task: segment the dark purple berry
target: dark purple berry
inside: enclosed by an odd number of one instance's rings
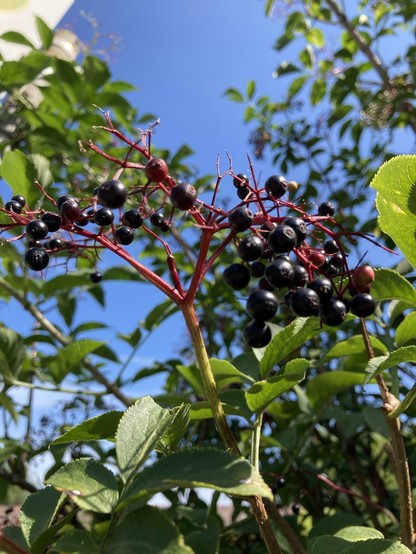
[[[26,200],[24,196],[20,195],[14,195],[11,199],[11,201],[14,201],[19,203],[22,207],[23,208],[26,204]]]
[[[28,236],[35,240],[40,240],[46,237],[49,231],[48,227],[47,227],[46,223],[41,220],[32,220],[27,224],[26,228],[26,232]]]
[[[232,210],[229,214],[229,221],[231,229],[237,233],[242,232],[250,228],[252,224],[253,220],[253,215],[251,211],[246,207],[239,207]]]
[[[297,238],[296,233],[293,228],[287,225],[277,225],[271,232],[268,237],[267,241],[273,252],[277,254],[291,251],[297,244]]]
[[[266,267],[263,263],[259,261],[255,261],[249,265],[249,270],[252,277],[256,278],[260,278],[264,276],[265,268]]]
[[[290,283],[290,286],[295,288],[304,287],[307,283],[309,279],[309,275],[308,272],[305,267],[302,266],[297,264],[293,266],[294,272],[293,277]]]
[[[292,505],[292,511],[294,515],[298,515],[300,512],[301,507],[298,503]]]
[[[253,319],[260,321],[266,321],[272,319],[276,314],[278,307],[278,302],[276,296],[272,292],[260,289],[257,289],[251,293],[247,300],[246,307],[247,311]]]
[[[258,284],[258,287],[263,290],[266,290],[272,292],[277,288],[275,287],[269,283],[265,277],[264,277],[262,278],[261,278]]]
[[[237,174],[233,179],[233,185],[238,189],[245,187],[249,184],[249,180],[246,174]]]
[[[310,281],[306,286],[311,289],[317,293],[321,302],[324,302],[330,299],[333,294],[333,287],[331,281],[325,277],[319,277]]]
[[[331,239],[329,239],[325,241],[323,245],[325,253],[330,254],[334,254],[339,252],[339,248],[335,240]]]
[[[61,226],[62,220],[60,216],[56,214],[48,212],[41,215],[41,220],[47,225],[49,232],[55,232],[59,230]]]
[[[49,256],[45,248],[41,247],[32,247],[26,252],[25,257],[25,262],[27,266],[31,269],[35,271],[40,271],[44,269],[48,266],[49,260]]]
[[[5,207],[6,211],[11,212],[18,214],[22,213],[23,207],[19,202],[13,200],[6,202]]]
[[[255,348],[262,348],[268,345],[272,337],[271,331],[267,324],[261,321],[252,320],[244,329],[244,336],[245,340],[250,347]]]
[[[160,226],[160,228],[162,232],[166,232],[170,231],[170,225],[165,219]]]
[[[142,225],[144,220],[139,211],[140,210],[134,209],[130,209],[124,213],[122,217],[122,222],[126,225],[134,229],[138,228]]]
[[[282,259],[277,258],[266,267],[265,272],[265,277],[268,282],[274,287],[278,288],[282,288],[290,285],[294,275],[294,270],[293,265],[288,260]]]
[[[249,187],[248,186],[244,186],[237,189],[237,196],[242,200],[244,200],[250,193],[251,192]]]
[[[351,312],[358,317],[363,318],[367,317],[373,314],[375,310],[376,306],[375,302],[373,298],[370,294],[366,293],[356,293],[351,299],[349,303]]]
[[[298,217],[288,217],[283,220],[282,224],[290,226],[295,231],[297,239],[297,245],[303,242],[307,236],[307,229],[304,220]]]
[[[341,324],[344,320],[346,316],[348,310],[346,304],[342,300],[332,297],[326,301],[322,303],[319,309],[319,317],[323,323],[329,326],[337,326]]]
[[[246,266],[238,263],[233,263],[224,270],[223,275],[224,282],[230,287],[236,290],[240,290],[244,288],[249,284],[250,280],[250,272]]]
[[[134,239],[134,230],[127,226],[122,226],[118,228],[117,228],[115,232],[115,235],[117,242],[123,245],[128,245],[132,243]]]
[[[173,206],[178,209],[184,211],[189,210],[194,204],[197,198],[197,193],[195,187],[189,184],[185,183],[180,183],[173,188],[170,193],[170,199]]]
[[[286,482],[284,478],[283,477],[276,479],[276,486],[280,489],[281,489],[285,488],[286,484]]]
[[[85,227],[90,221],[90,220],[89,216],[81,214],[80,218],[78,219],[77,219],[76,223],[78,226]]]
[[[268,195],[273,198],[278,199],[282,197],[286,193],[288,186],[286,179],[282,176],[275,175],[268,178],[265,184],[265,189]]]
[[[60,249],[64,247],[64,243],[61,239],[53,238],[48,242],[48,249],[53,250],[55,250]]]
[[[128,190],[120,181],[116,180],[108,180],[96,189],[96,195],[99,203],[103,206],[107,208],[116,209],[122,207],[126,201],[128,196]]]
[[[335,212],[335,209],[334,205],[330,202],[324,202],[319,205],[318,210],[319,215],[324,216],[333,216]]]
[[[77,201],[74,197],[67,195],[61,195],[57,200],[56,204],[58,209],[60,210],[62,205],[64,202],[69,200],[77,202]]]
[[[147,164],[145,168],[145,174],[149,181],[160,182],[166,179],[169,173],[168,166],[164,159],[158,158],[152,158]]]
[[[261,258],[264,252],[265,245],[263,240],[257,236],[253,235],[242,238],[238,245],[237,249],[239,256],[244,260],[249,262],[257,260]]]
[[[111,224],[114,220],[114,215],[111,209],[104,207],[103,207],[99,209],[94,213],[94,221],[97,225],[102,226],[106,226]]]
[[[61,204],[60,208],[60,212],[63,219],[70,221],[74,221],[78,220],[81,215],[81,210],[79,204],[74,200],[67,200]]]
[[[99,283],[102,279],[103,277],[101,273],[97,271],[95,272],[90,274],[89,277],[92,283]]]
[[[342,254],[341,253],[337,253],[333,255],[332,255],[330,259],[330,263],[335,267],[337,268],[341,268],[343,267],[344,259]]]
[[[290,298],[290,307],[295,314],[302,317],[307,317],[311,316],[318,315],[318,312],[320,304],[319,297],[316,292],[311,289],[307,288],[300,288],[293,292]]]
[[[152,214],[150,218],[150,222],[153,223],[151,224],[157,227],[161,227],[162,225],[165,221],[165,219],[163,215],[157,212],[156,212]]]

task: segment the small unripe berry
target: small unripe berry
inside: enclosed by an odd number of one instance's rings
[[[145,174],[149,181],[156,182],[160,182],[166,179],[168,175],[169,171],[167,163],[163,159],[159,158],[152,158],[147,164],[145,168]]]

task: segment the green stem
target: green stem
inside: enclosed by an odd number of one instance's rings
[[[261,434],[263,418],[263,413],[260,413],[256,418],[253,428],[251,446],[251,463],[256,470],[259,471],[259,455],[261,438]]]

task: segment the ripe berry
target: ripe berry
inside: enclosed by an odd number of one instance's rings
[[[307,236],[307,230],[305,222],[301,218],[297,217],[288,217],[283,220],[282,224],[290,226],[295,231],[297,238],[297,245],[304,241]]]
[[[161,227],[165,220],[163,215],[157,212],[156,212],[152,214],[150,218],[150,222],[153,223],[151,224],[157,227]]]
[[[111,224],[114,220],[114,215],[111,209],[104,207],[99,209],[95,212],[94,217],[94,219],[93,217],[95,223],[100,226],[106,226]]]
[[[266,267],[265,272],[265,277],[269,284],[271,284],[273,287],[280,288],[287,286],[291,283],[294,275],[294,269],[292,264],[288,261],[284,259],[277,258]]]
[[[323,245],[325,253],[330,254],[334,254],[339,252],[339,248],[335,240],[331,239],[329,239],[325,241]]]
[[[242,200],[244,200],[250,193],[251,192],[249,187],[247,186],[243,186],[237,189],[237,196]]]
[[[25,262],[27,266],[31,269],[35,271],[40,271],[44,269],[48,266],[49,260],[49,256],[45,248],[41,247],[32,247],[26,252],[25,257]]]
[[[120,181],[116,180],[108,180],[96,189],[96,195],[99,203],[103,206],[107,208],[116,209],[122,207],[126,201],[128,196],[128,190]]]
[[[224,282],[230,287],[236,290],[240,290],[244,288],[249,284],[250,280],[250,273],[248,269],[245,265],[237,263],[233,263],[224,270],[223,275]]]
[[[309,279],[309,275],[307,269],[300,265],[295,265],[293,266],[294,272],[292,279],[290,283],[290,286],[296,288],[305,286]]]
[[[61,226],[62,220],[60,216],[56,214],[47,212],[41,215],[41,220],[47,225],[49,232],[55,232],[59,230]]]
[[[20,195],[14,195],[11,199],[11,201],[13,201],[18,202],[23,208],[26,204],[26,200],[24,196]]]
[[[28,236],[35,240],[40,240],[46,237],[49,231],[47,225],[41,220],[32,220],[27,224],[26,228],[26,232]]]
[[[60,239],[54,238],[49,241],[48,246],[49,249],[54,250],[63,248],[64,244],[64,242]],[[45,244],[44,246],[46,247]]]
[[[165,180],[168,175],[169,171],[167,163],[163,159],[159,158],[152,158],[147,164],[145,168],[145,174],[149,181],[158,182]]]
[[[170,225],[165,219],[160,226],[160,228],[162,232],[168,232],[170,229]]]
[[[265,189],[268,195],[276,199],[281,198],[286,192],[288,188],[288,184],[286,179],[282,176],[275,175],[268,178],[265,184]]]
[[[69,221],[74,221],[78,220],[81,214],[81,210],[79,205],[77,201],[69,199],[71,200],[67,200],[61,204],[60,209],[61,216],[65,219]]]
[[[101,273],[97,271],[98,272],[91,273],[89,276],[91,282],[95,283],[99,283],[102,279],[103,278]]]
[[[290,307],[295,314],[302,317],[307,317],[319,314],[318,313],[320,304],[319,297],[316,292],[311,289],[307,288],[300,288],[293,292],[290,298]]]
[[[57,200],[56,204],[58,209],[60,210],[61,207],[64,202],[69,200],[77,202],[77,201],[74,197],[67,195],[61,195]]]
[[[319,316],[322,322],[327,325],[332,326],[337,326],[341,324],[344,320],[346,316],[348,310],[346,304],[342,300],[332,297],[320,305],[319,311]]]
[[[257,289],[251,293],[247,300],[246,307],[247,311],[253,319],[260,321],[266,321],[272,319],[276,313],[278,308],[278,302],[276,296],[272,292],[261,289]]]
[[[276,287],[275,287],[269,283],[267,279],[264,277],[262,278],[261,278],[258,284],[258,287],[263,290],[266,290],[272,292],[274,291]]]
[[[315,291],[318,295],[321,302],[325,302],[331,298],[333,291],[333,287],[331,281],[325,277],[319,277],[312,280],[307,284],[307,287]]]
[[[298,503],[292,505],[292,511],[294,515],[298,515],[300,512],[301,507]]]
[[[242,232],[249,229],[252,224],[253,220],[253,214],[248,208],[243,206],[233,209],[229,214],[229,221],[231,229],[236,232]]]
[[[276,479],[276,484],[279,489],[283,489],[286,485],[286,482],[284,478],[283,477]]]
[[[246,174],[237,174],[233,179],[233,185],[238,189],[245,187],[249,184],[249,180]]]
[[[375,274],[374,270],[371,266],[367,265],[363,265],[356,268],[353,272],[352,277],[352,281],[357,290],[361,292],[360,287],[364,287],[370,285],[375,279]]]
[[[375,302],[373,298],[370,294],[366,293],[358,293],[354,295],[350,301],[350,309],[352,313],[358,317],[364,318],[369,316],[373,314],[375,310],[376,306]]]
[[[170,195],[170,199],[173,206],[178,209],[183,211],[188,210],[193,206],[195,202],[197,197],[197,193],[195,187],[189,184],[185,183],[180,183],[171,190]]]
[[[265,267],[266,267],[263,263],[259,261],[255,261],[249,265],[249,269],[251,276],[255,278],[259,278],[263,277],[265,271]]]
[[[6,211],[13,212],[17,214],[19,214],[22,212],[23,208],[23,206],[18,202],[14,200],[11,200],[5,204],[5,207]]]
[[[115,235],[117,242],[123,245],[128,245],[132,243],[134,239],[134,230],[127,226],[122,226],[118,228],[117,228],[115,232]]]
[[[138,228],[142,225],[144,220],[139,211],[140,210],[134,209],[130,209],[124,213],[122,217],[122,222],[126,225],[134,229]]]
[[[261,321],[252,320],[244,329],[244,336],[245,340],[250,347],[255,348],[260,348],[264,347],[268,345],[272,337],[271,331],[267,324]]]
[[[341,268],[343,267],[344,259],[342,254],[341,253],[337,253],[333,255],[332,255],[330,259],[330,263],[336,268]]]
[[[335,210],[334,205],[330,202],[325,202],[321,204],[320,204],[318,208],[318,211],[319,215],[324,216],[333,216],[335,212]]]
[[[244,260],[249,262],[257,260],[262,257],[265,248],[264,241],[260,238],[254,235],[252,235],[243,238],[238,244],[237,249],[239,256]]]
[[[273,252],[277,254],[291,251],[297,244],[297,237],[296,233],[293,228],[287,225],[277,225],[271,232],[268,237],[267,241]]]

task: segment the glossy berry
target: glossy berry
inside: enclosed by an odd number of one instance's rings
[[[265,277],[262,277],[259,282],[258,285],[259,288],[263,290],[266,290],[272,292],[277,288],[272,285],[271,285]]]
[[[276,479],[276,485],[279,489],[283,489],[286,485],[286,482],[284,478],[283,477]]]
[[[249,187],[247,186],[243,186],[237,189],[237,196],[242,200],[244,200],[250,193],[251,192]]]
[[[277,225],[271,232],[268,237],[267,241],[273,252],[277,254],[291,251],[295,247],[297,243],[297,237],[296,233],[293,228],[287,225]]]
[[[293,292],[290,298],[290,307],[295,314],[302,317],[307,317],[315,315],[318,315],[318,312],[320,304],[319,297],[316,292],[311,289],[307,288],[300,288]]]
[[[162,225],[165,221],[165,219],[163,215],[157,212],[156,212],[152,214],[150,218],[150,222],[153,223],[151,224],[157,227],[161,227]]]
[[[224,270],[223,275],[224,282],[230,287],[236,290],[240,290],[244,288],[249,284],[250,280],[250,273],[248,269],[245,265],[237,263],[233,263]]]
[[[324,254],[323,253],[318,251],[313,250],[309,252],[308,257],[309,261],[315,266],[318,268],[322,267],[325,263],[326,262],[326,258]]]
[[[118,228],[117,228],[115,232],[115,235],[117,242],[123,245],[128,245],[132,243],[134,239],[134,233],[133,229],[127,226],[122,226]]]
[[[169,223],[165,220],[164,220],[160,226],[160,228],[162,232],[166,232],[170,231],[171,228]]]
[[[364,318],[369,316],[373,314],[375,310],[376,306],[375,302],[373,298],[370,294],[366,293],[358,293],[354,295],[350,301],[350,309],[352,313],[358,317]]]
[[[332,297],[320,305],[319,311],[319,317],[323,323],[329,326],[337,326],[341,324],[344,320],[347,314],[347,306],[342,300]]]
[[[260,321],[266,321],[272,319],[276,314],[278,307],[278,302],[276,296],[272,292],[261,289],[257,289],[251,293],[247,300],[246,307],[247,311],[253,319]]]
[[[292,511],[294,515],[298,515],[300,512],[301,507],[298,503],[292,505]]]
[[[128,196],[128,189],[120,181],[116,180],[108,180],[97,188],[95,192],[97,197],[98,202],[103,206],[107,208],[116,209],[122,207],[126,201]]]
[[[79,205],[77,201],[69,199],[62,203],[60,207],[60,211],[62,218],[63,218],[69,221],[75,221],[79,219],[81,215],[81,210]]]
[[[48,248],[51,250],[55,250],[63,248],[65,244],[63,243],[65,242],[60,239],[56,238],[51,238],[48,244]]]
[[[183,211],[188,210],[193,206],[197,198],[197,193],[195,187],[189,184],[185,183],[180,183],[171,190],[170,195],[170,199],[173,206],[178,209]]]
[[[297,264],[293,266],[294,273],[292,279],[290,283],[290,286],[295,288],[304,287],[307,283],[309,279],[309,275],[307,269],[302,266]]]
[[[158,158],[152,158],[147,164],[145,168],[145,174],[149,181],[160,182],[166,179],[169,173],[168,166],[164,159]]]
[[[260,348],[264,347],[268,345],[272,337],[271,331],[267,324],[261,321],[252,320],[244,329],[244,338],[248,345],[253,348]]]
[[[310,281],[307,285],[307,287],[315,291],[318,295],[321,302],[324,302],[330,299],[333,294],[333,287],[331,282],[328,278],[324,277],[319,277]]]
[[[104,207],[103,207],[99,209],[94,213],[94,223],[95,223],[100,226],[106,226],[111,224],[114,220],[114,215],[111,209]]]
[[[337,253],[333,255],[332,255],[330,259],[330,263],[336,268],[341,268],[343,267],[344,259],[342,254],[341,253]]]
[[[61,207],[64,202],[69,200],[77,202],[77,201],[74,197],[67,195],[63,195],[59,197],[56,202],[57,208],[60,210]]]
[[[229,221],[231,229],[236,232],[242,232],[249,229],[252,224],[253,220],[253,214],[248,208],[243,206],[233,209],[229,214]]]
[[[6,211],[11,212],[18,214],[22,213],[23,207],[18,201],[12,200],[6,203],[4,207],[5,207]]]
[[[265,272],[265,277],[268,282],[274,287],[279,288],[289,286],[293,278],[294,274],[294,270],[293,266],[290,261],[288,261],[282,258],[277,258],[266,267]]]
[[[25,262],[27,266],[31,269],[35,271],[40,271],[44,269],[48,266],[49,260],[49,256],[45,248],[41,247],[35,247],[37,246],[31,248],[26,252],[25,257]]]
[[[324,242],[323,247],[326,254],[334,254],[339,252],[339,248],[335,240],[331,239],[329,239]]]
[[[282,197],[286,192],[288,188],[288,184],[286,180],[283,176],[274,175],[268,178],[265,184],[265,189],[268,195],[273,198],[278,199]]]
[[[352,277],[352,281],[357,290],[361,292],[360,287],[364,287],[370,285],[375,279],[375,274],[374,270],[371,266],[367,265],[363,265],[356,268],[353,272]]]
[[[95,272],[90,274],[89,277],[92,283],[99,283],[102,279],[103,277],[101,273],[97,271]]]
[[[238,243],[237,249],[239,256],[244,260],[249,262],[257,260],[261,258],[264,252],[265,246],[264,242],[260,237],[253,235],[245,237]]]
[[[41,215],[41,220],[47,225],[49,232],[55,232],[59,230],[61,226],[62,220],[60,216],[56,214],[47,212]]]
[[[26,200],[24,196],[20,195],[14,195],[11,199],[11,201],[13,201],[18,202],[23,208],[26,204]]]
[[[335,210],[334,205],[330,202],[324,202],[319,205],[318,210],[319,215],[324,216],[333,216],[335,212]]]
[[[283,220],[282,224],[290,226],[295,231],[297,239],[297,245],[304,241],[307,236],[307,230],[305,222],[301,218],[297,217],[288,217]]]
[[[264,276],[266,266],[261,262],[259,261],[255,261],[249,265],[249,270],[252,277],[256,278],[260,278]]]
[[[139,211],[140,210],[134,209],[129,209],[123,214],[122,218],[122,222],[126,225],[134,229],[138,228],[142,226],[144,220]]]
[[[247,187],[249,180],[247,176],[248,175],[243,174],[239,173],[241,174],[237,174],[236,177],[233,178],[233,185],[238,189],[245,187]]]
[[[28,236],[35,240],[40,240],[46,237],[49,231],[48,227],[47,227],[46,223],[39,219],[40,220],[33,220],[28,223],[26,227],[26,232]]]

